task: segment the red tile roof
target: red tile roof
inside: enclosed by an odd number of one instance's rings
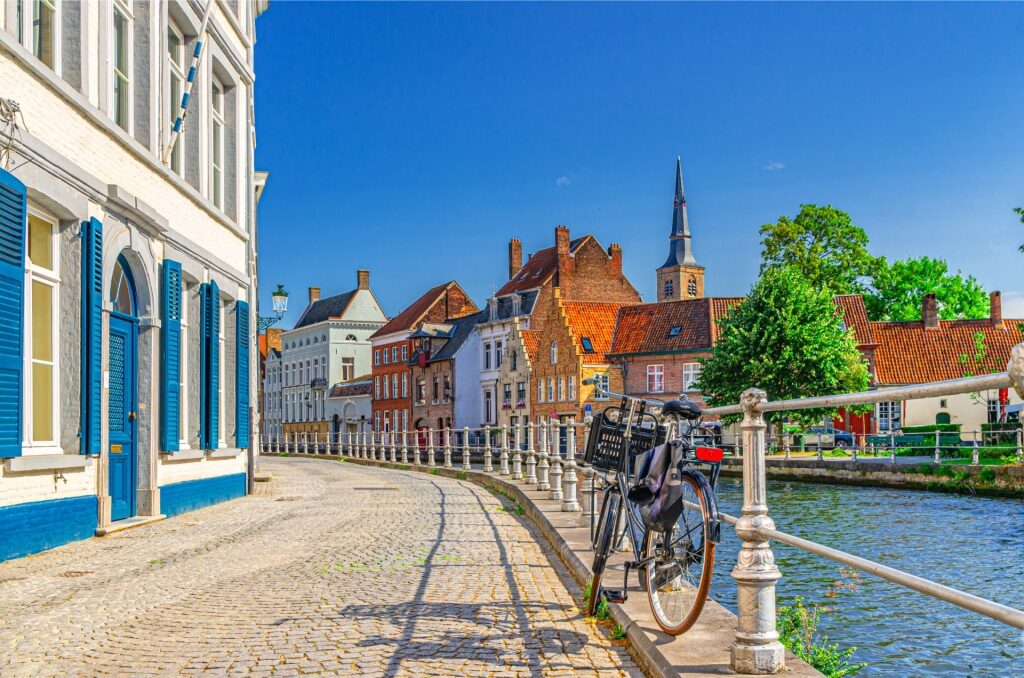
[[[1011,347],[1024,340],[1024,320],[1004,319],[1000,326],[993,325],[989,319],[969,320],[939,321],[939,328],[926,330],[921,321],[905,322],[871,322],[871,329],[874,340],[878,345],[875,354],[876,381],[881,385],[913,384],[961,378],[969,373],[976,375],[1005,371]],[[976,344],[975,334],[983,336],[986,356],[975,363]],[[962,362],[962,356],[967,356],[967,363]]]
[[[521,269],[498,290],[495,296],[500,297],[509,294],[539,287],[552,277],[557,268],[557,258],[556,247],[553,246],[539,250],[533,254]],[[570,253],[575,252],[582,243],[593,236],[587,235],[570,241]]]
[[[580,344],[577,348],[584,353],[584,364],[607,363],[607,355],[611,347],[618,311],[627,304],[618,302],[580,302],[566,301],[564,305],[570,327]],[[588,337],[593,347],[593,353],[585,353],[581,341]]]
[[[450,281],[430,289],[400,313],[389,321],[370,337],[383,336],[404,330],[413,330],[419,325],[422,319],[436,303],[443,299],[445,292],[451,289],[462,290],[456,281]],[[472,313],[478,310],[471,302]]]
[[[521,330],[523,345],[527,360],[532,361],[536,359],[537,352],[540,335],[540,330]]]
[[[852,329],[858,345],[862,346],[874,344],[870,323],[862,296],[858,294],[850,294],[848,295],[837,295],[834,299],[842,313],[844,322],[848,329]]]
[[[616,354],[651,353],[705,349],[712,347],[717,340],[719,330],[716,322],[743,298],[701,298],[687,300],[626,306],[619,311],[614,339],[610,352]]]

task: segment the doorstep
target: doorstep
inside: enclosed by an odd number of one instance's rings
[[[95,536],[100,537],[121,531],[157,522],[163,520],[167,516],[161,515],[155,516],[139,516],[128,518],[112,522],[109,526],[97,528],[95,532]]]

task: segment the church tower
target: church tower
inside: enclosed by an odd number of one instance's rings
[[[677,156],[676,181],[672,228],[670,239],[669,255],[666,261],[657,271],[657,285],[656,290],[659,302],[675,301],[683,299],[700,298],[704,297],[704,267],[699,265],[694,257],[686,208],[680,160]]]

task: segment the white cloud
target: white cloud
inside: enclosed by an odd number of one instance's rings
[[[762,168],[767,171],[773,171],[785,169],[785,165],[783,163],[775,161],[771,161],[766,165]]]
[[[562,187],[570,184],[571,180],[569,176],[563,175],[556,178],[555,183],[555,187]]]
[[[1013,318],[1015,319],[1024,318],[1024,292],[1014,291],[1002,292],[1002,310],[1004,318]]]

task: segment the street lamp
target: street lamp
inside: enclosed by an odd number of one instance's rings
[[[272,295],[272,306],[275,316],[261,316],[259,319],[259,331],[263,331],[279,322],[282,317],[287,310],[288,300],[288,292],[284,289],[282,284],[278,284]]]

